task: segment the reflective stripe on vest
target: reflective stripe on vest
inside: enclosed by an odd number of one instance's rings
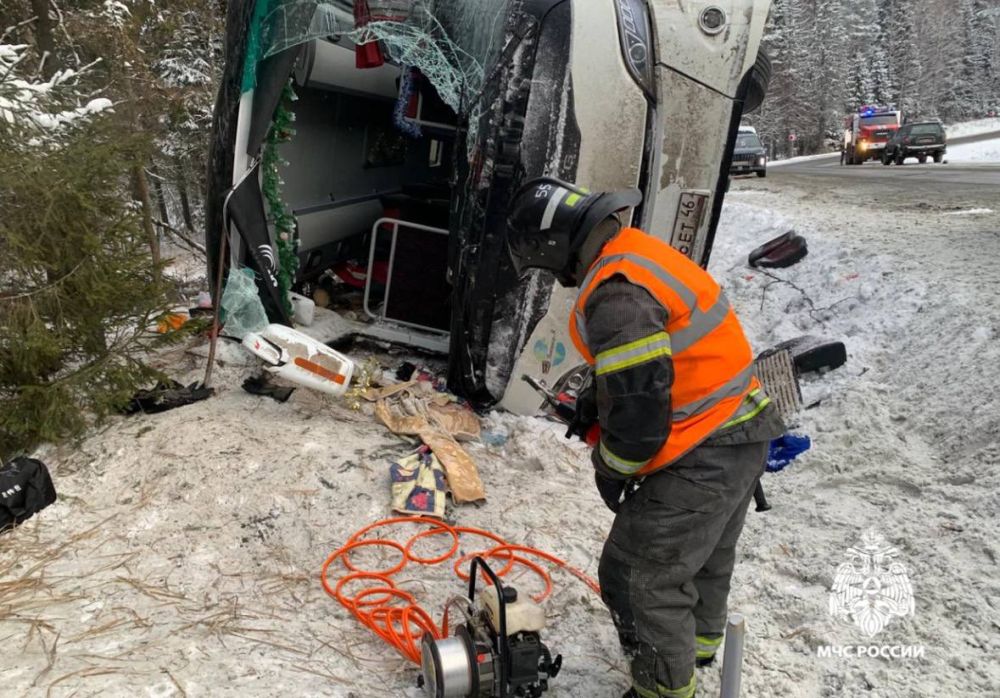
[[[596,374],[600,376],[623,370],[638,365],[662,356],[672,356],[671,337],[665,332],[660,332],[647,337],[615,348],[601,353],[596,358]]]
[[[699,415],[722,400],[744,394],[750,389],[754,374],[752,366],[751,366],[709,395],[695,402],[673,408],[673,420],[678,421]]]
[[[638,255],[625,253],[602,258],[591,269],[580,288],[585,290],[600,271],[615,262],[626,261],[646,269],[673,290],[680,298],[690,313],[690,322],[686,327],[671,334],[672,348],[673,353],[681,353],[712,332],[722,324],[730,311],[731,307],[724,293],[720,291],[718,299],[707,311],[702,311],[697,304],[697,296],[678,279],[651,261]],[[589,344],[586,332],[586,325],[582,306],[575,310],[578,331],[584,343]]]
[[[740,407],[730,420],[721,427],[723,429],[736,426],[750,420],[762,412],[771,402],[770,397],[766,396],[761,389],[754,389],[746,397]]]

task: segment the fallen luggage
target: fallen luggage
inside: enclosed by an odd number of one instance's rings
[[[19,457],[0,468],[0,532],[13,528],[56,501],[57,495],[51,477],[45,464],[38,460],[26,457]]]
[[[790,231],[768,242],[751,252],[748,258],[749,265],[753,267],[776,268],[784,268],[789,267],[802,260],[808,253],[806,239],[792,231]]]

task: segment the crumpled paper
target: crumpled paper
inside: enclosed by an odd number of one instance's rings
[[[378,419],[396,434],[418,436],[434,453],[443,465],[451,492],[456,503],[481,501],[485,499],[485,490],[474,461],[456,440],[477,440],[481,432],[479,420],[472,412],[453,402],[449,396],[432,390],[428,393],[417,380],[380,389],[370,390],[366,398],[376,401],[375,412]]]

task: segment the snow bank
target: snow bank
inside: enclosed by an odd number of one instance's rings
[[[754,629],[746,694],[799,696],[932,695],[943,679],[955,695],[996,695],[1000,670],[990,656],[1000,647],[1000,637],[990,631],[1000,534],[996,489],[1000,483],[1000,419],[993,404],[1000,378],[992,369],[1000,359],[1000,299],[990,291],[1000,280],[995,261],[1000,255],[1000,239],[994,226],[974,221],[953,227],[923,211],[896,214],[889,225],[881,212],[843,206],[826,206],[793,192],[746,197],[735,191],[727,205],[712,262],[712,271],[723,280],[757,349],[807,333],[845,341],[850,359],[844,368],[802,384],[806,406],[797,425],[813,438],[814,448],[784,472],[764,477],[776,509],[764,516],[750,516],[743,542],[745,561],[737,570],[731,605],[747,613]],[[915,616],[895,622],[875,639],[832,621],[827,610],[834,576],[846,550],[871,526],[897,547],[915,591]],[[792,268],[765,273],[745,267],[747,251],[792,227],[808,238],[810,255]],[[861,645],[925,647],[926,656],[918,661],[819,656],[822,647]],[[761,208],[780,201],[784,215]]]
[[[816,161],[837,158],[839,157],[839,152],[837,153],[823,153],[805,156],[800,156],[779,160],[770,161],[768,164],[769,167],[779,167],[799,163]]]
[[[950,138],[955,138],[980,135],[1000,131],[1000,117],[993,117],[976,120],[946,125],[946,132]]]
[[[957,211],[949,212],[945,215],[987,215],[995,213],[992,209],[984,208],[976,208],[974,209],[963,210]]]
[[[947,155],[948,162],[1000,162],[1000,138],[995,139],[956,145],[949,145]]]

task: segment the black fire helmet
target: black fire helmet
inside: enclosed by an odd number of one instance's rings
[[[549,177],[541,177],[526,182],[514,196],[508,220],[508,246],[515,268],[519,274],[530,268],[541,268],[553,272],[564,286],[576,285],[573,276],[577,253],[589,234],[603,221],[617,212],[637,206],[643,199],[638,188],[606,193],[592,193],[587,189]]]

